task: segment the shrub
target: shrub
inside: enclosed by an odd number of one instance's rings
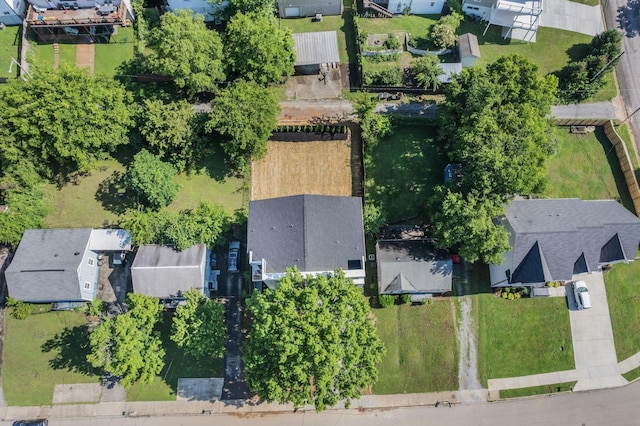
[[[403,73],[401,69],[397,68],[391,68],[383,70],[370,72],[366,74],[364,78],[365,82],[365,85],[398,86],[402,85],[403,81]]]
[[[387,49],[391,50],[395,50],[401,48],[401,44],[397,37],[393,34],[389,33],[387,38],[384,44]]]
[[[464,18],[460,13],[452,12],[450,15],[442,16],[438,22],[432,27],[430,35],[432,43],[437,47],[444,49],[455,45],[457,41],[456,31]]]
[[[428,305],[430,303],[430,299],[425,297],[426,298],[423,298],[420,302],[421,305]]]
[[[23,301],[19,300],[13,305],[12,310],[12,316],[16,319],[23,320],[27,318],[31,313],[31,311],[30,306]]]
[[[395,297],[392,295],[380,295],[379,298],[379,303],[382,308],[387,308],[393,306],[395,303]]]
[[[379,54],[371,56],[365,56],[365,60],[370,63],[391,62],[397,61],[399,56],[396,52],[393,54],[387,55],[383,54]]]
[[[410,304],[411,302],[411,295],[409,294],[402,294],[400,298],[402,304]]]
[[[85,311],[85,312],[87,316],[97,317],[101,316],[104,310],[104,306],[103,301],[99,299],[96,299],[86,304]]]

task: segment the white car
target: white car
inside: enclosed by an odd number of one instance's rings
[[[591,304],[589,292],[585,282],[583,281],[576,281],[573,286],[575,299],[576,301],[577,309],[587,309],[591,308]]]
[[[238,255],[239,257],[240,241],[233,241],[229,243],[228,264],[228,272],[237,272],[238,270],[237,265]]]

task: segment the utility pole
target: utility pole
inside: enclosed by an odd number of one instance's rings
[[[592,83],[599,75],[603,73],[608,66],[616,60],[620,58],[624,53],[624,51],[622,51],[622,52],[612,59],[599,70],[597,74],[593,77],[592,78],[589,83]]]
[[[640,107],[638,108],[628,116],[626,116],[628,117],[624,120],[619,124],[624,124],[626,122],[635,114],[639,111],[640,111]]]

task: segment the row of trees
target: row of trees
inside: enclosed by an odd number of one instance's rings
[[[120,379],[120,383],[127,388],[137,382],[151,383],[164,367],[166,353],[157,327],[162,320],[162,307],[156,298],[130,293],[125,304],[127,309],[126,313],[112,317],[102,317],[100,321],[91,331],[89,337],[90,352],[87,356],[87,360],[92,366]],[[224,320],[224,307],[219,302],[207,299],[199,292],[193,290],[185,293],[186,304],[178,307],[173,318],[170,339],[196,359],[211,358],[222,358],[224,351],[224,344],[226,336],[226,326]]]

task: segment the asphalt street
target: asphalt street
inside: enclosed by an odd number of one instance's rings
[[[216,425],[305,426],[324,425],[345,426],[372,426],[393,424],[406,426],[417,425],[459,426],[464,425],[492,426],[539,425],[586,426],[626,426],[639,424],[640,408],[640,381],[625,387],[580,393],[570,393],[489,403],[433,407],[414,407],[380,411],[332,410],[318,414],[313,412],[309,413],[266,414],[258,413],[219,414],[195,416],[83,418],[73,419],[49,419],[49,426],[143,426]],[[4,426],[11,422],[0,422]]]
[[[640,97],[640,0],[603,0],[606,26],[609,30],[614,28],[622,31],[622,49],[624,53],[616,69],[616,75],[618,79],[620,91],[625,104],[627,116],[634,115],[628,120],[637,145],[640,141]]]

